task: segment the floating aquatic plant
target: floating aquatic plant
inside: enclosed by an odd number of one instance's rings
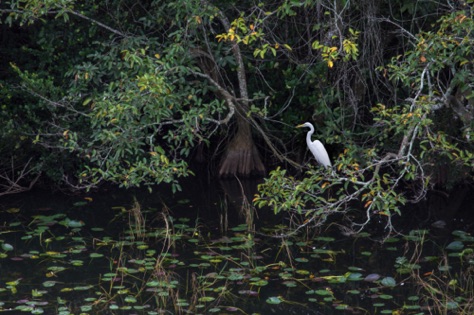
[[[8,231],[2,235],[0,259],[12,272],[0,274],[0,310],[12,308],[27,313],[44,313],[73,314],[77,313],[100,314],[105,310],[111,314],[208,313],[249,313],[260,309],[262,299],[270,308],[305,303],[316,309],[324,309],[324,313],[359,310],[366,313],[389,314],[408,312],[420,312],[423,305],[457,312],[470,315],[474,279],[466,272],[474,263],[474,239],[468,232],[454,231],[450,240],[444,245],[433,246],[427,230],[416,230],[406,235],[387,238],[385,244],[373,243],[367,238],[341,240],[331,235],[319,235],[311,238],[304,235],[296,235],[286,238],[273,238],[275,231],[284,231],[287,227],[269,225],[256,234],[249,229],[248,222],[229,227],[225,235],[190,218],[174,218],[168,211],[158,214],[133,202],[132,207],[120,206],[114,208],[108,227],[99,227],[73,212],[42,215],[16,217],[7,223]],[[83,211],[93,205],[92,201],[77,203],[74,207]],[[425,254],[425,247],[429,243],[430,251]],[[413,289],[403,293],[411,285]]]

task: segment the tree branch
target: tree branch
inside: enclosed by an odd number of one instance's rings
[[[46,13],[47,14],[55,14],[55,15],[59,13],[66,12],[95,24],[109,31],[122,37],[130,37],[116,29],[113,28],[109,26],[90,17],[84,15],[78,12],[73,10],[68,9],[64,11],[51,10]],[[25,12],[26,11],[20,10],[4,9],[0,9],[0,13],[12,13],[21,14]]]
[[[208,120],[218,124],[227,124],[233,116],[235,112],[235,105],[234,103],[235,99],[233,95],[232,95],[223,87],[217,82],[213,79],[207,74],[202,73],[194,71],[192,71],[193,74],[197,76],[202,77],[208,80],[213,86],[217,88],[219,92],[224,98],[229,108],[229,111],[227,115],[224,119],[220,120],[216,120],[208,118],[206,119]]]
[[[109,31],[122,37],[130,37],[125,34],[107,25],[89,17],[82,14],[76,11],[71,10],[67,10],[66,12],[86,20],[99,26]]]
[[[30,158],[18,173],[18,167],[15,167],[13,158],[12,156],[11,167],[11,171],[4,171],[0,176],[0,180],[2,180],[6,183],[1,183],[0,187],[3,191],[0,191],[0,196],[28,191],[31,190],[41,175],[41,172],[35,175],[35,177],[29,181],[28,185],[22,185],[20,181],[24,181],[33,170],[29,166],[32,159]]]

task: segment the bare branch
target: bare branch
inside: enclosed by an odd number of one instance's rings
[[[24,86],[20,87],[32,95],[44,101],[50,105],[56,107],[60,107],[65,109],[76,114],[84,116],[88,116],[87,113],[79,111],[75,109],[71,106],[68,106],[60,102],[54,101],[39,93],[23,85]]]
[[[115,29],[96,20],[82,14],[76,11],[71,10],[67,10],[67,12],[72,14],[76,16],[86,20],[103,28],[109,31],[122,37],[130,37],[125,34],[116,29]]]
[[[13,156],[11,162],[11,169],[7,170],[0,174],[0,178],[3,182],[0,185],[0,196],[11,194],[19,193],[31,190],[41,175],[41,173],[36,174],[31,180],[28,176],[34,170],[30,166],[32,159],[30,158],[21,168],[21,170],[15,166]],[[28,184],[22,184],[22,182],[26,182]]]
[[[105,24],[94,19],[84,15],[78,12],[73,10],[68,9],[64,11],[52,10],[48,11],[46,14],[52,14],[56,15],[59,13],[66,12],[78,17],[84,19],[105,29],[113,33],[122,37],[130,37],[116,29],[113,28]],[[25,12],[22,10],[2,9],[1,8],[0,13],[12,13],[21,14]]]

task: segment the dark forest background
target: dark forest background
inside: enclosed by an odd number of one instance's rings
[[[329,212],[346,210],[355,203],[367,209],[368,216],[397,214],[401,205],[422,201],[429,191],[467,191],[473,180],[474,63],[473,1],[349,0],[212,1],[182,0],[176,1],[12,0],[0,2],[1,41],[0,52],[0,195],[22,192],[37,186],[70,191],[82,191],[110,183],[126,187],[168,184],[178,191],[180,178],[193,174],[195,169],[205,167],[212,175],[223,177],[265,175],[267,179],[255,201],[257,205],[268,205],[279,211],[305,212],[316,221]],[[308,154],[304,134],[293,127],[307,120],[316,126],[315,137],[323,142],[335,167],[332,172],[308,165],[316,164]]]

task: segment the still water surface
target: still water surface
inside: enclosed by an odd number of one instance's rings
[[[430,314],[455,314],[467,309],[473,285],[472,276],[474,238],[466,231],[444,231],[442,238],[436,231],[417,229],[390,238],[382,245],[375,235],[365,234],[348,238],[330,227],[323,231],[306,231],[290,238],[283,237],[288,223],[287,218],[274,216],[266,210],[255,211],[245,200],[251,200],[258,183],[230,181],[209,183],[193,180],[183,184],[183,192],[175,195],[161,188],[154,191],[106,189],[85,195],[66,195],[40,191],[2,199],[1,207],[0,310],[4,312],[34,314]],[[440,303],[446,312],[434,310]]]

